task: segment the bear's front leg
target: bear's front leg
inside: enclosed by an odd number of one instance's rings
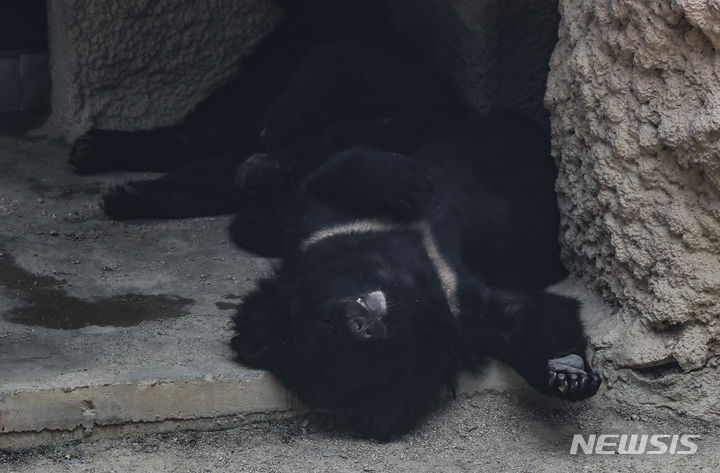
[[[579,401],[593,396],[600,387],[601,377],[593,371],[585,355],[587,347],[586,335],[579,316],[579,302],[573,299],[543,292],[528,294],[521,294],[492,289],[476,282],[465,282],[461,291],[462,318],[468,349],[477,353],[489,355],[509,364],[531,385],[540,392],[572,401]]]

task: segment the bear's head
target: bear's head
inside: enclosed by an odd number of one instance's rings
[[[394,251],[392,242],[385,238],[385,246],[372,243],[355,245],[351,252],[325,244],[306,258],[289,259],[275,276],[260,281],[257,286],[244,300],[235,318],[236,333],[231,343],[239,362],[254,368],[267,369],[309,406],[335,411],[358,434],[385,440],[407,431],[436,404],[443,394],[454,389],[455,379],[461,363],[460,333],[457,321],[450,312],[433,267],[425,260],[405,254],[405,264],[396,263],[401,251]]]

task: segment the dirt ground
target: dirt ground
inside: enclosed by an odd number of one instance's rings
[[[521,394],[491,394],[453,400],[410,435],[386,444],[352,437],[319,414],[299,418],[252,423],[237,429],[211,432],[176,432],[136,437],[73,443],[62,446],[0,453],[0,472],[337,472],[575,472],[590,471],[613,472],[720,472],[720,445],[717,427],[667,416],[662,412],[629,410],[601,399],[589,404],[569,404]],[[692,455],[600,455],[570,454],[571,438],[575,433],[584,434],[660,433],[665,434],[691,433],[699,435],[697,454]]]

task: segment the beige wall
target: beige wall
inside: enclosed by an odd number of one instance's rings
[[[207,94],[238,71],[238,59],[250,51],[260,38],[271,30],[281,13],[273,2],[264,0],[205,0],[196,2],[180,0],[48,0],[52,87],[51,98],[52,115],[39,133],[72,139],[92,126],[123,129],[147,128],[173,123],[182,117]]]

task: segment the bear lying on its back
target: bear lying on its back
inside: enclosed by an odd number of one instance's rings
[[[478,370],[488,355],[508,363],[538,391],[570,400],[582,400],[596,393],[601,381],[585,360],[585,337],[575,300],[539,291],[565,273],[558,259],[557,229],[558,221],[553,184],[554,171],[544,135],[525,118],[505,114],[489,117],[480,139],[451,138],[432,143],[407,156],[357,147],[335,155],[302,183],[298,206],[289,220],[286,252],[280,269],[274,277],[261,281],[239,309],[232,346],[243,364],[269,370],[311,406],[333,409],[358,433],[384,440],[406,432],[446,393],[453,390],[460,369]]]
[[[382,0],[292,0],[283,24],[247,59],[238,80],[219,90],[176,126],[144,131],[91,130],[74,142],[70,162],[80,174],[118,170],[170,171],[160,179],[136,181],[115,187],[104,196],[101,205],[113,219],[166,218],[235,213],[230,232],[237,245],[261,255],[284,257],[276,275],[260,282],[239,307],[232,346],[240,363],[269,370],[310,406],[334,410],[359,433],[383,440],[402,433],[417,423],[455,383],[460,369],[479,370],[487,356],[509,363],[539,392],[577,401],[595,394],[601,382],[585,358],[585,336],[574,300],[541,292],[542,288],[566,275],[558,257],[558,214],[554,191],[555,170],[549,152],[549,138],[530,120],[514,113],[498,113],[475,122],[449,83],[412,45],[393,29],[388,8]]]

